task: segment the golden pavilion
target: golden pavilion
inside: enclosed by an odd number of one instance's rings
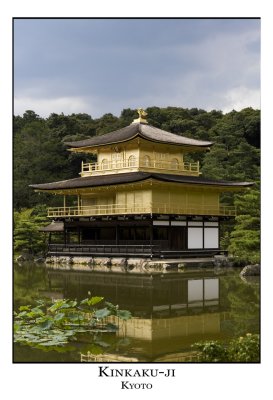
[[[62,206],[48,209],[48,217],[53,221],[43,230],[50,233],[48,255],[128,257],[170,258],[183,256],[214,255],[221,253],[219,229],[222,220],[236,216],[235,207],[220,204],[220,194],[226,191],[239,191],[253,184],[246,182],[236,182],[208,179],[201,176],[199,162],[185,162],[185,156],[190,153],[208,151],[213,143],[180,136],[149,125],[146,119],[147,115],[144,110],[138,109],[139,117],[128,126],[106,134],[79,141],[66,143],[71,152],[96,155],[96,162],[82,163],[80,177],[56,182],[29,185],[36,190],[62,196]]]

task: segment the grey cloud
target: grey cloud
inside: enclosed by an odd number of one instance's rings
[[[27,98],[35,104],[42,104],[47,99],[53,106],[53,99],[66,98],[71,110],[73,97],[79,99],[75,102],[78,108],[82,104],[93,109],[99,116],[106,112],[119,113],[122,108],[153,105],[164,106],[170,105],[208,108],[212,104],[223,106],[224,99],[234,88],[245,87],[251,90],[259,89],[259,20],[110,20],[18,20],[15,24],[14,64],[15,68],[15,93],[18,99]]]

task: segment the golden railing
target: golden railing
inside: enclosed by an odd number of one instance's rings
[[[189,163],[191,162],[179,162],[160,160],[156,160],[141,158],[132,160],[128,159],[124,160],[110,161],[105,160],[104,162],[82,163],[81,176],[88,176],[94,174],[98,172],[114,172],[118,170],[141,168],[143,170],[157,170],[170,172],[175,173],[181,173],[195,175],[199,175],[199,162]]]
[[[165,203],[154,203],[152,207],[152,212],[156,214],[164,214],[197,215],[215,215],[232,216],[236,216],[236,208],[233,206],[222,205],[218,206],[212,205],[206,205],[190,206],[192,205],[185,206],[169,205]]]
[[[130,214],[167,214],[190,215],[206,215],[229,216],[236,216],[236,211],[235,207],[223,205],[217,206],[210,205],[188,206],[184,206],[170,205],[162,203],[154,203],[152,204],[139,205],[129,204],[131,205],[123,204],[118,204],[96,205],[89,206],[57,207],[48,208],[48,217],[64,217],[87,216],[119,215]]]

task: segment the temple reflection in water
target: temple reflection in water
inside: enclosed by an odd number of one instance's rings
[[[60,297],[81,299],[87,297],[89,291],[92,295],[101,296],[115,304],[119,304],[120,309],[128,309],[133,313],[133,318],[127,321],[118,322],[117,336],[131,338],[134,342],[133,347],[142,349],[141,356],[159,357],[165,354],[178,352],[184,349],[189,350],[191,343],[208,337],[217,339],[222,337],[221,324],[227,315],[225,301],[221,301],[221,280],[211,271],[204,271],[201,276],[200,272],[145,275],[133,275],[120,273],[76,272],[48,270],[50,292],[53,298]],[[140,342],[147,342],[144,346]]]

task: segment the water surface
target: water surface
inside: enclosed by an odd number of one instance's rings
[[[54,299],[67,298],[80,300],[88,297],[88,291],[93,296],[103,296],[106,300],[132,312],[133,318],[127,321],[119,321],[117,332],[100,334],[95,337],[83,336],[69,347],[47,352],[16,344],[14,348],[14,362],[80,362],[82,355],[91,354],[94,361],[99,360],[103,353],[106,361],[133,362],[182,362],[188,359],[184,357],[192,351],[191,344],[205,340],[219,340],[224,341],[249,333],[259,333],[259,278],[243,279],[239,276],[239,270],[228,271],[196,268],[182,272],[175,272],[152,274],[134,274],[130,273],[58,271],[30,263],[31,264],[15,265],[14,272],[14,309],[17,310],[20,305],[35,304],[35,299],[47,297]]]

